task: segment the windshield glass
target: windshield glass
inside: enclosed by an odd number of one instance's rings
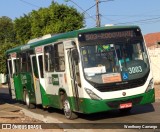
[[[97,84],[101,84],[119,82],[127,81],[135,79],[141,78],[147,74],[149,70],[149,66],[148,57],[142,41],[133,41],[122,43],[107,43],[104,41],[94,42],[96,41],[91,42],[84,44],[81,48],[82,61],[84,72],[85,78],[89,81]]]

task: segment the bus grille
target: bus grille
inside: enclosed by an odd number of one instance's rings
[[[108,92],[122,90],[134,88],[139,87],[145,84],[146,81],[149,74],[149,71],[148,74],[143,77],[143,78],[132,80],[126,82],[118,83],[104,84],[100,86],[96,87],[95,88],[101,92]]]
[[[140,103],[142,99],[142,96],[140,97],[135,98],[131,99],[123,100],[108,102],[106,103],[109,107],[114,108],[119,108],[120,104],[128,103],[132,103],[132,105],[136,105]]]

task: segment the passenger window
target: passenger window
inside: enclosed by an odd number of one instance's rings
[[[63,43],[59,44],[54,45],[55,57],[54,56],[55,60],[55,70],[58,71],[64,71],[65,69],[65,64],[64,51],[64,47]]]
[[[19,59],[17,58],[13,60],[14,70],[15,68],[15,73],[18,73],[19,71]]]
[[[21,56],[21,72],[25,72],[27,68],[26,61],[26,53],[22,53]]]
[[[12,61],[10,59],[8,62],[9,71],[9,75],[10,73],[11,77],[13,77],[12,74],[13,74],[12,69]]]
[[[48,45],[50,46],[45,46],[44,49],[44,55],[45,67],[45,71],[52,72],[54,71],[54,58],[53,60],[54,56],[54,49],[52,45]]]
[[[39,57],[38,55],[39,66],[40,70],[40,74],[41,78],[44,78],[43,65],[43,59],[41,54]]]
[[[23,52],[25,53],[21,53],[20,56],[20,61],[21,65],[20,63],[20,68],[21,70],[19,71],[24,72],[31,72],[31,65],[30,54],[27,52]],[[16,63],[20,62],[19,61],[18,59]]]
[[[38,68],[37,63],[36,56],[33,56],[32,59],[33,67],[33,71],[36,78],[39,78],[38,72]]]

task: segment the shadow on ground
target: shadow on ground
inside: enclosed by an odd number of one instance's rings
[[[98,120],[111,118],[126,117],[128,116],[142,114],[147,113],[155,111],[155,110],[152,104],[146,104],[148,105],[138,106],[137,106],[133,108],[132,109],[130,113],[122,113],[118,111],[120,110],[115,110],[111,111],[103,112],[92,114],[87,115],[85,114],[78,114],[79,116],[79,118],[84,119],[90,121],[94,121]],[[23,108],[27,108],[24,104],[23,102],[18,102],[20,101],[13,100],[9,94],[9,93],[8,89],[4,88],[0,88],[0,105],[5,103],[14,104],[18,104],[18,106],[22,106]],[[51,113],[56,113],[64,115],[64,114],[63,110],[61,110],[53,108],[44,109],[42,106],[37,106],[36,110],[40,109],[43,109],[44,111],[53,114]],[[35,110],[34,110],[35,112],[37,111]]]

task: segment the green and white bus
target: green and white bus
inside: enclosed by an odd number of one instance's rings
[[[91,114],[92,113],[107,111],[117,109],[124,112],[129,112],[133,106],[148,104],[155,102],[155,97],[153,79],[150,62],[144,40],[139,27],[137,26],[110,26],[106,27],[83,29],[51,36],[51,35],[45,38],[36,39],[27,44],[6,51],[9,80],[9,87],[12,98],[17,100],[24,101],[29,108],[33,108],[37,105],[41,105],[45,108],[51,107],[61,109],[63,109],[67,119],[73,119],[77,117],[77,113]]]

